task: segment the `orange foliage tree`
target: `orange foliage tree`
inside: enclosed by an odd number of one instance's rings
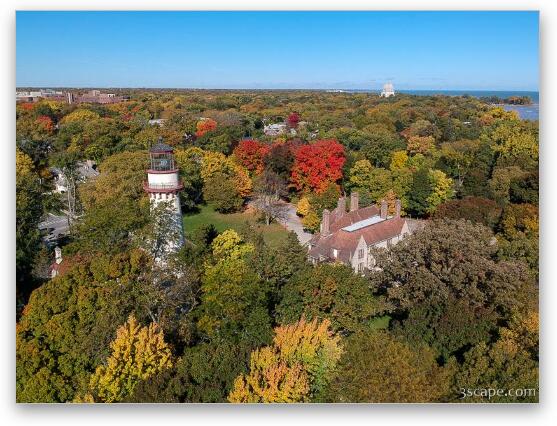
[[[258,174],[262,173],[264,169],[264,159],[271,149],[268,145],[263,144],[256,140],[242,140],[234,150],[233,153],[238,162],[251,172]]]
[[[319,140],[308,145],[301,145],[295,152],[294,164],[292,168],[291,177],[292,182],[295,188],[300,191],[314,191],[318,193],[324,192],[330,183],[334,183],[342,178],[342,168],[345,162],[345,158],[344,147],[334,139],[328,140]]]
[[[206,118],[201,120],[197,122],[196,127],[196,134],[197,138],[202,136],[208,132],[216,129],[217,125],[216,121],[213,120],[209,118]]]

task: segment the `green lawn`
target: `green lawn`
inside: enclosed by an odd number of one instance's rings
[[[384,329],[388,328],[391,318],[390,316],[386,315],[385,316],[377,317],[371,320],[368,326],[372,329]]]
[[[184,214],[184,229],[186,237],[190,236],[193,231],[205,224],[213,224],[219,232],[229,229],[239,230],[247,223],[255,227],[257,230],[262,232],[265,242],[271,246],[274,246],[285,240],[288,234],[286,229],[279,224],[273,223],[268,226],[258,222],[255,214],[250,212],[224,214],[217,212],[210,206],[199,206],[199,212],[195,213]]]

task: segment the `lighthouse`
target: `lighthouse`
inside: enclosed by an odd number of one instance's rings
[[[181,248],[184,242],[182,217],[179,192],[184,188],[179,178],[179,171],[175,163],[173,148],[162,142],[162,136],[157,143],[149,149],[150,163],[147,173],[148,179],[143,185],[145,191],[149,194],[151,214],[156,215],[155,219],[157,226],[166,228],[159,230],[163,236],[162,242],[153,243],[160,248],[163,255],[175,252]],[[161,260],[160,252],[156,259]]]

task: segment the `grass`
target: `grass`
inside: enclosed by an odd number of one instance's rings
[[[243,230],[247,224],[251,225],[258,231],[262,232],[265,242],[270,246],[276,246],[287,239],[288,232],[284,227],[277,223],[273,223],[268,226],[263,223],[259,222],[257,214],[249,210],[244,212],[227,214],[223,214],[216,211],[210,206],[199,206],[199,211],[194,213],[186,213],[183,220],[186,239],[197,229],[206,224],[213,224],[218,231],[221,232],[227,229],[233,229],[237,231]]]
[[[373,319],[369,322],[369,328],[374,330],[379,329],[384,329],[388,328],[391,318],[390,316],[386,315],[385,316],[377,317]]]

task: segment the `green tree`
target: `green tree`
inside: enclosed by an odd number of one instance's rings
[[[244,199],[239,194],[235,184],[228,176],[217,172],[205,180],[203,190],[203,194],[205,201],[214,207],[218,212],[227,213],[238,211],[244,203]]]
[[[212,244],[213,254],[215,261],[206,265],[201,284],[201,303],[198,310],[199,314],[198,326],[201,331],[210,337],[221,336],[234,336],[255,341],[265,340],[270,333],[270,318],[266,308],[267,294],[268,290],[265,284],[246,262],[247,255],[253,251],[253,245],[244,242],[235,231],[229,230],[215,239]]]
[[[303,315],[309,319],[330,319],[333,331],[354,332],[360,328],[380,311],[381,307],[377,300],[372,296],[367,280],[354,274],[350,267],[341,265],[328,265],[324,264],[310,269],[304,270],[289,280],[282,290],[282,298],[277,310],[277,318],[280,323],[291,323]]]
[[[43,214],[43,197],[39,177],[36,172],[32,161],[30,157],[19,150],[16,150],[16,273],[18,293],[25,295],[33,289],[33,283],[32,270],[34,261],[40,247],[40,234],[38,230],[38,226]]]
[[[79,394],[85,394],[88,388],[89,378],[99,364],[108,356],[109,346],[118,324],[122,324],[132,311],[141,312],[142,306],[137,296],[142,277],[149,263],[141,251],[133,251],[112,256],[99,255],[88,260],[66,257],[63,264],[66,271],[33,292],[17,325],[16,338],[16,399],[21,402],[70,402]]]
[[[387,256],[381,253],[377,254],[377,264],[381,271],[372,275],[372,283],[377,290],[387,294],[387,299],[398,309],[405,310],[425,302],[444,304],[451,300],[465,300],[472,309],[490,309],[504,317],[514,311],[535,302],[535,289],[533,280],[524,264],[517,262],[496,261],[497,244],[492,233],[488,228],[461,220],[457,221],[444,219],[430,222],[424,229],[417,232],[392,248]]]
[[[428,198],[431,194],[431,188],[430,183],[429,174],[428,169],[422,168],[414,172],[411,185],[408,194],[408,211],[413,215],[418,216],[422,216],[426,214],[429,207]]]
[[[416,402],[438,402],[444,400],[450,392],[450,381],[453,371],[452,366],[440,367],[435,360],[435,352],[423,344],[411,345],[392,336],[387,332],[374,330],[357,333],[348,338],[344,352],[328,391],[329,399],[333,402],[409,403]]]

